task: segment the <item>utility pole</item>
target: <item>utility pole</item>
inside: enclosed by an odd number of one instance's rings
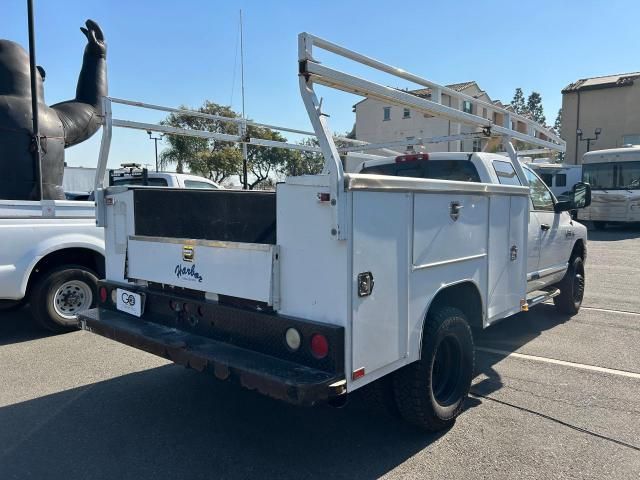
[[[33,0],[27,0],[28,16],[29,57],[30,63],[30,79],[32,107],[32,123],[33,133],[31,146],[34,162],[34,177],[37,188],[37,192],[36,199],[41,200],[43,195],[42,182],[41,150],[39,126],[38,103],[38,84],[36,74],[35,28],[34,23]]]
[[[247,130],[245,111],[245,102],[244,79],[244,64],[243,41],[243,26],[242,11],[240,8],[240,43],[241,65],[241,86],[242,108],[242,119],[246,121],[241,124],[240,133],[243,141],[242,145],[243,165],[243,189],[248,190],[248,147],[246,142]]]
[[[157,137],[152,136],[152,132],[151,131],[147,131],[147,135],[148,133],[150,140],[154,140],[155,146],[155,171],[157,172],[159,171],[158,158],[158,141],[162,139],[164,135],[161,135]]]

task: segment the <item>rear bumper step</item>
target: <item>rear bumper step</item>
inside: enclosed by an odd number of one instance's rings
[[[243,387],[292,404],[309,406],[326,402],[346,392],[346,383],[343,376],[327,372],[183,331],[178,329],[140,319],[125,313],[103,309],[92,309],[79,314],[79,327],[88,331],[170,360],[178,364],[203,372],[212,373],[217,379],[233,381]]]

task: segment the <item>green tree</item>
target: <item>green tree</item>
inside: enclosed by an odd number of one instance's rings
[[[274,179],[282,170],[284,165],[293,163],[295,158],[299,152],[283,148],[248,145],[248,170],[252,175],[248,182],[248,188],[251,190],[258,188],[267,188],[274,186]],[[248,126],[248,134],[250,137],[282,142],[286,142],[288,140],[278,132],[262,127]]]
[[[560,108],[557,115],[556,119],[554,123],[553,129],[556,134],[560,136],[561,135],[562,119],[562,112],[563,112],[562,108]],[[565,154],[562,152],[558,152],[557,155],[557,161],[561,164],[564,160]]]
[[[324,166],[324,158],[321,152],[301,151],[296,151],[282,167],[280,173],[285,176],[312,175],[321,173]],[[336,138],[340,136],[351,139],[355,139],[355,124],[351,131],[341,135],[334,133],[334,142],[337,148],[349,146],[353,144]],[[298,143],[305,146],[318,147],[319,143],[316,137],[307,137]]]
[[[236,143],[179,135],[166,135],[170,147],[163,151],[160,158],[162,168],[176,164],[176,171],[183,172],[186,167],[193,173],[204,176],[220,183],[237,175],[242,183],[242,146]],[[286,149],[249,145],[247,149],[247,166],[249,174],[248,189],[264,188],[274,184],[275,178],[286,164],[292,165],[296,163],[297,152]],[[191,130],[196,130],[235,135],[239,134],[237,124],[220,120],[198,117],[176,113],[172,113],[160,124]],[[288,140],[279,133],[268,128],[249,125],[246,130],[249,137],[284,142]],[[240,118],[239,114],[227,107],[208,101],[196,110],[202,113],[231,118]]]
[[[169,144],[169,148],[164,150],[159,158],[162,168],[175,164],[177,172],[182,173],[187,166],[191,172],[207,177],[217,182],[222,182],[238,172],[241,168],[242,158],[237,145],[231,142],[216,141],[209,139],[177,135],[166,135],[166,139]],[[176,113],[172,113],[160,124],[190,130],[197,130],[236,135],[238,131],[237,125],[228,122]],[[205,102],[197,111],[203,113],[225,117],[238,118],[238,114],[226,106],[222,106],[209,101]]]
[[[528,97],[527,102],[526,109],[533,119],[540,124],[544,126],[546,119],[543,111],[542,100],[541,95],[537,92],[533,91]]]
[[[527,109],[525,103],[525,98],[522,90],[519,86],[518,88],[516,88],[514,96],[511,102],[511,105],[515,113],[521,114],[526,113]]]
[[[241,169],[242,161],[242,154],[241,150],[235,146],[224,146],[223,148],[210,150],[208,149],[196,152],[191,158],[189,162],[189,168],[192,173],[206,177],[218,183],[221,183],[238,173],[238,169]]]
[[[320,173],[322,171],[324,164],[323,154],[309,151],[294,151],[292,155],[288,157],[286,162],[284,162],[281,168],[280,173],[285,176],[295,176],[311,174],[311,175]],[[316,147],[318,146],[318,140],[314,137],[309,137],[304,139],[299,143],[302,145]]]
[[[562,108],[560,108],[557,115],[553,128],[553,129],[557,135],[561,135],[562,119],[562,112],[563,112]]]

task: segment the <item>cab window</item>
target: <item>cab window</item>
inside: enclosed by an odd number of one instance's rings
[[[214,185],[205,182],[193,180],[184,180],[184,182],[185,188],[200,189],[216,189],[218,188]]]
[[[446,180],[472,182],[480,182],[480,178],[476,168],[469,160],[418,160],[416,161],[384,164],[363,168],[360,173],[420,178]]]
[[[506,185],[510,185],[521,186],[521,183],[514,169],[512,164],[509,162],[495,160],[497,161],[493,161],[493,166],[497,176],[500,184]]]
[[[530,196],[534,210],[541,211],[554,211],[554,203],[552,194],[542,180],[530,170],[527,168],[523,168],[526,177],[529,183],[530,189]]]
[[[126,177],[121,179],[116,178],[112,181],[114,186],[143,185],[144,183],[142,177]],[[149,186],[168,186],[166,179],[162,178],[148,178],[146,185]]]

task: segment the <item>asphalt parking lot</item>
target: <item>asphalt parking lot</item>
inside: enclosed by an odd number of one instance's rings
[[[443,434],[425,434],[392,419],[372,414],[356,402],[342,409],[323,408],[309,409],[295,408],[219,382],[138,351],[85,332],[51,336],[36,329],[28,319],[28,310],[0,314],[0,479],[69,479],[324,478],[595,478],[640,478],[640,227],[590,232],[587,266],[587,290],[583,310],[572,319],[557,314],[552,306],[542,305],[491,328],[478,336],[477,372],[466,409],[453,428]]]

